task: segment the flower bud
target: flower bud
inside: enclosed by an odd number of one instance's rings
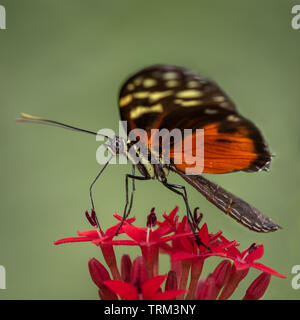
[[[122,280],[126,282],[130,282],[130,273],[132,265],[131,259],[130,259],[129,255],[125,254],[123,254],[121,260],[121,274]]]
[[[105,285],[104,284],[99,288],[98,293],[101,300],[118,300],[118,298],[116,294],[110,289]]]
[[[144,258],[142,257],[137,257],[133,262],[131,269],[131,274],[130,276],[131,280],[131,284],[137,288],[140,293],[141,291],[141,287],[144,282],[148,279],[146,265],[145,267]]]
[[[261,273],[261,275],[256,278],[251,284],[247,290],[243,300],[257,300],[261,298],[264,294],[269,285],[271,277],[271,275],[267,273]]]
[[[216,285],[216,294],[218,295],[220,291],[227,282],[230,276],[231,270],[231,264],[229,260],[223,260],[215,269],[212,275],[214,277]]]
[[[216,296],[216,291],[217,291],[215,279],[212,275],[209,275],[204,282],[200,280],[199,284],[199,288],[197,288],[196,293],[197,294],[196,299],[201,300],[214,300]]]
[[[237,270],[235,266],[233,265],[231,268],[230,275],[228,280],[223,289],[219,298],[219,300],[225,300],[229,298],[234,292],[238,286],[241,281],[245,278],[248,273],[249,269]]]
[[[105,281],[110,279],[109,273],[106,269],[97,259],[93,258],[89,260],[88,264],[89,270],[91,277],[95,284],[99,287],[101,287],[102,283]]]
[[[165,291],[170,290],[177,290],[178,288],[177,276],[175,271],[174,270],[170,270],[168,273],[168,274],[165,286]]]

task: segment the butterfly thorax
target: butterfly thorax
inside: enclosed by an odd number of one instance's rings
[[[153,179],[157,179],[162,182],[166,182],[169,171],[169,164],[164,164],[160,156],[156,153],[146,148],[145,150],[140,149],[139,145],[131,141],[127,141],[127,145],[126,156],[131,163],[135,164],[140,173],[145,177]]]

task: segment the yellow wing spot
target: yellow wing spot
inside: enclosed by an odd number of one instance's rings
[[[202,95],[202,91],[193,89],[188,89],[190,90],[186,90],[180,91],[175,95],[179,98],[194,98],[201,97]]]
[[[166,86],[170,88],[176,87],[179,86],[180,82],[179,84],[179,81],[175,80],[169,80],[166,82]]]
[[[143,78],[141,77],[139,77],[133,80],[133,81],[136,86],[138,86],[142,84]]]
[[[137,92],[133,94],[134,98],[140,99],[144,99],[148,97],[150,92],[148,91],[140,91],[142,92]]]
[[[163,74],[163,79],[166,80],[170,80],[177,79],[179,76],[177,72],[167,72]]]
[[[146,78],[145,80],[144,78],[143,85],[143,86],[147,88],[155,86],[157,83],[158,82],[154,79],[150,78]]]
[[[173,90],[168,90],[166,91],[159,91],[153,92],[149,94],[149,98],[150,102],[154,102],[161,99],[171,95],[173,94]]]
[[[119,102],[120,107],[124,107],[131,103],[133,98],[131,94],[129,94],[125,96],[120,99]]]
[[[154,105],[150,107],[142,106],[138,106],[132,110],[130,112],[130,118],[133,120],[138,118],[147,113],[157,112],[159,113],[163,112],[163,107],[161,103]]]
[[[176,99],[173,101],[177,104],[178,104],[183,107],[190,107],[199,106],[203,104],[203,101],[199,100],[188,100]]]
[[[200,86],[200,83],[194,80],[192,80],[188,82],[187,85],[188,88],[195,88]]]
[[[217,102],[221,102],[225,101],[225,97],[223,96],[217,96],[213,97],[213,100]]]
[[[131,91],[135,89],[135,85],[133,83],[129,83],[126,88],[127,88],[127,90]]]

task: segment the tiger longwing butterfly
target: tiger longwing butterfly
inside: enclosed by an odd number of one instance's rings
[[[170,163],[166,164],[160,159],[154,164],[150,163],[151,149],[150,137],[152,129],[166,129],[170,132],[175,128],[180,130],[191,129],[190,139],[195,139],[195,129],[204,129],[204,163],[202,173],[218,174],[239,171],[255,172],[268,169],[272,156],[262,135],[256,126],[238,113],[234,104],[215,82],[182,67],[166,65],[155,65],[144,69],[131,76],[123,85],[120,91],[119,104],[121,120],[127,121],[128,134],[132,129],[140,128],[145,130],[148,135],[148,141],[143,141],[150,146],[143,163],[132,163],[132,173],[126,175],[126,203],[123,216],[124,220],[128,216],[131,210],[135,188],[135,180],[143,180],[156,179],[169,189],[183,197],[186,207],[188,219],[191,226],[195,226],[189,204],[185,186],[168,183],[168,172],[175,172],[202,194],[205,198],[226,214],[253,231],[262,232],[276,231],[281,227],[243,200],[208,180],[196,171],[191,174],[186,174],[186,168],[193,169],[189,164],[183,161],[175,161],[178,155],[175,144],[171,145],[170,156]],[[128,150],[136,145],[132,141],[117,136],[113,138],[107,137],[106,146],[113,155],[122,154],[131,160]],[[96,132],[81,129],[54,121],[23,114],[18,121],[35,122],[55,125],[96,135]],[[107,162],[92,183],[90,189],[91,203],[94,210],[94,203],[92,195],[92,187],[108,164]],[[132,183],[132,192],[129,200],[129,179]],[[141,175],[135,175],[136,166]],[[140,151],[134,149],[136,153]]]

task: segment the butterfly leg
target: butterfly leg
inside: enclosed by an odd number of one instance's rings
[[[166,183],[163,184],[169,189],[177,194],[181,195],[183,198],[186,205],[187,212],[187,216],[189,223],[194,223],[194,221],[193,217],[191,213],[190,207],[188,202],[187,193],[185,187],[181,185],[170,184],[166,182]],[[183,191],[183,193],[180,191],[177,190],[179,189]],[[193,230],[195,227],[197,226],[193,226]]]
[[[94,210],[95,212],[95,207],[94,203],[92,190],[95,183],[99,178],[103,172],[105,170],[111,159],[112,158],[110,158],[101,169],[99,173],[97,175],[92,182],[89,188],[90,199],[93,212]],[[95,220],[96,218],[97,225],[100,231],[101,231],[101,229],[100,224],[96,215],[95,216]]]
[[[129,215],[132,207],[133,199],[133,195],[135,191],[135,180],[141,180],[146,181],[144,180],[149,180],[152,178],[141,176],[136,176],[133,174],[126,174],[125,182],[126,192],[126,203],[125,205],[121,223],[120,224],[116,232],[116,236],[117,235],[121,227],[126,219]],[[132,185],[131,198],[129,203],[129,179],[132,179]],[[128,206],[129,204],[129,208],[127,211]],[[134,173],[134,168],[133,171]]]
[[[210,251],[212,250],[202,242],[199,236],[195,231],[195,229],[199,229],[195,222],[193,215],[192,215],[188,201],[186,189],[183,185],[170,184],[166,182],[164,184],[167,188],[176,193],[182,196],[184,200],[186,206],[187,214],[187,219],[195,238],[196,243],[200,246],[201,245],[208,249]],[[183,193],[179,191],[180,190],[184,191],[183,192]]]
[[[131,194],[129,208],[126,214],[126,219],[129,216],[132,208],[133,203],[133,199],[134,193],[136,189],[135,188],[135,179],[131,179],[132,181],[132,185]],[[135,165],[132,165],[132,175],[135,176]]]

